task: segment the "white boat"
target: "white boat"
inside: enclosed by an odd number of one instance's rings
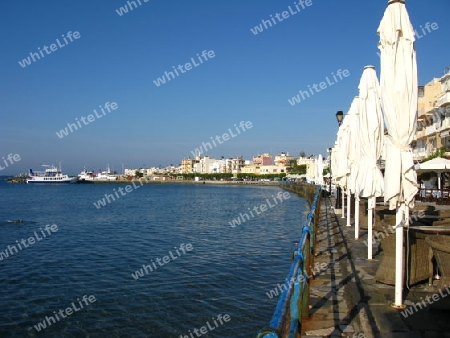
[[[87,171],[85,167],[82,172],[79,174],[78,175],[78,179],[77,183],[87,183],[95,181],[96,175],[93,171]]]
[[[61,170],[52,165],[42,165],[46,168],[44,172],[40,171],[35,173],[31,168],[29,171],[29,175],[25,182],[31,184],[55,184],[74,183],[77,181],[77,177],[72,177],[65,174],[62,174]]]
[[[106,171],[103,171],[99,170],[99,172],[95,178],[94,176],[94,180],[97,181],[112,181],[117,180],[117,176],[113,175],[110,170],[109,166],[108,166]]]

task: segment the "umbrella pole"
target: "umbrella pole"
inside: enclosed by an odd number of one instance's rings
[[[347,222],[346,226],[350,227],[351,225],[350,216],[351,206],[351,194],[350,189],[347,189]]]
[[[403,202],[400,207],[396,211],[396,254],[395,277],[395,301],[392,307],[400,308],[404,308],[403,299],[403,269],[404,271],[403,262],[403,226],[405,223],[405,216],[409,210]]]
[[[359,239],[359,211],[360,207],[359,203],[360,201],[359,196],[355,196],[355,233],[355,239]]]
[[[342,213],[341,218],[345,218],[345,189],[343,188],[340,190],[342,191],[341,196],[342,194],[341,202],[342,200]]]
[[[368,199],[368,257],[367,259],[371,260],[373,257],[373,251],[372,253],[373,247],[372,248],[373,243],[373,209],[375,205],[375,203],[376,197],[371,197],[369,198]]]

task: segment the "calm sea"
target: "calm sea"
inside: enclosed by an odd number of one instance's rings
[[[98,209],[93,205],[106,194],[112,194],[125,184],[84,184],[49,186],[35,186],[23,184],[11,184],[0,179],[0,250],[3,254],[0,264],[1,296],[0,337],[200,337],[254,337],[260,328],[268,325],[277,302],[275,298],[269,299],[266,294],[279,283],[283,283],[290,265],[290,258],[308,209],[307,202],[294,194],[277,205],[268,206],[267,210],[232,228],[229,223],[240,214],[259,206],[282,190],[278,187],[201,185],[138,185],[107,205]],[[49,233],[44,229],[47,224],[57,226],[57,230]],[[192,250],[183,252],[179,247],[183,244],[192,246]],[[229,321],[218,321],[218,315],[229,315]],[[81,298],[86,295],[96,297],[92,303]],[[139,278],[135,272],[148,265]],[[24,223],[12,223],[7,220],[20,220]]]

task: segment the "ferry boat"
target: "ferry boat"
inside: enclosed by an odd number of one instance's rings
[[[71,177],[65,174],[62,174],[61,170],[52,165],[42,165],[46,168],[44,172],[40,171],[41,172],[33,172],[32,168],[29,171],[29,175],[27,179],[26,178],[26,183],[31,184],[55,184],[74,183],[77,181],[77,177]]]
[[[112,181],[117,180],[117,176],[112,174],[110,170],[109,166],[108,166],[106,171],[103,171],[99,170],[99,172],[95,178],[93,179],[96,181]]]
[[[79,174],[78,175],[78,179],[77,183],[92,183],[96,178],[96,174],[92,171],[87,171],[85,167],[82,172]]]

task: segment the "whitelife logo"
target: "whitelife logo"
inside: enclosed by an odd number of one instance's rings
[[[244,132],[249,129],[253,128],[252,122],[248,121],[240,121],[239,127],[234,123],[235,130],[238,134],[234,134],[230,127],[227,133],[222,134],[222,136],[216,135],[215,138],[211,137],[210,138],[214,146],[217,147],[216,140],[220,144],[222,144],[230,139],[230,135],[232,139],[233,138]],[[201,155],[209,150],[214,149],[210,142],[202,142],[199,148],[195,148],[195,150],[190,153],[195,157],[199,156]]]
[[[38,52],[34,53],[32,52],[28,53],[31,55],[21,61],[18,61],[19,65],[23,68],[27,66],[31,65],[31,59],[34,63],[42,57],[43,58],[47,55],[48,55],[57,50],[59,45],[59,48],[62,48],[70,43],[66,40],[69,39],[71,43],[73,41],[80,38],[81,37],[80,32],[76,31],[72,33],[72,31],[68,31],[66,38],[63,34],[62,36],[65,43],[66,44],[62,44],[59,40],[59,38],[56,39],[57,45],[54,43],[49,46],[44,45],[43,50],[44,50],[46,54],[45,55],[39,46],[38,48]]]
[[[246,212],[240,213],[238,217],[234,219],[230,222],[228,222],[231,227],[234,228],[242,223],[244,223],[255,217],[253,211],[258,215],[272,208],[286,200],[290,198],[290,194],[287,192],[280,192],[276,196],[272,195],[272,199],[275,204],[271,204],[270,200],[266,199],[267,204],[263,202],[259,207],[255,205],[252,209],[248,208],[250,215]]]
[[[177,77],[181,75],[178,72],[178,70],[183,74],[192,69],[192,66],[197,67],[210,59],[214,58],[215,54],[213,50],[208,51],[204,50],[201,55],[197,54],[197,58],[199,63],[196,62],[194,58],[191,58],[192,64],[188,62],[183,65],[174,66],[172,67]],[[163,76],[153,81],[156,86],[159,87],[167,81],[170,81],[176,77],[172,71],[167,72],[167,70],[163,75]]]
[[[100,199],[96,202],[93,202],[94,206],[98,209],[107,205],[107,203],[111,203],[117,199],[111,194],[104,194],[104,198]],[[121,196],[125,196],[128,193],[132,192],[134,187],[134,191],[135,190],[139,188],[143,185],[143,181],[139,181],[140,185],[138,186],[133,182],[132,181],[132,185],[128,185],[124,187],[126,188],[119,187],[118,190],[120,192]],[[113,190],[118,200],[119,198],[120,200],[120,196],[118,193],[115,188]]]
[[[3,167],[0,163],[0,171],[8,167],[9,165],[7,161],[7,160],[9,161],[11,165],[15,163],[16,162],[20,161],[21,159],[19,154],[9,154],[6,160],[3,156],[2,158],[5,165],[5,167]]]
[[[161,267],[168,263],[172,260],[176,260],[179,257],[181,257],[181,253],[177,250],[179,249],[184,254],[193,250],[193,245],[190,243],[186,244],[182,243],[179,248],[175,247],[174,248],[178,256],[176,256],[169,250],[169,255],[165,255],[162,259],[158,257],[156,259],[156,264],[152,259],[150,264],[148,265],[143,264],[141,270],[136,270],[134,274],[132,272],[131,275],[135,281],[136,280],[149,274],[149,272],[152,272],[158,268],[157,263]]]
[[[87,116],[88,117],[82,116],[79,121],[78,118],[75,118],[77,124],[73,123],[67,123],[67,127],[66,127],[58,132],[56,132],[56,134],[60,139],[64,137],[69,135],[69,130],[71,134],[72,133],[80,128],[81,129],[83,125],[87,125],[90,123],[95,121],[97,116],[97,119],[99,119],[106,115],[106,114],[103,108],[104,108],[110,113],[112,108],[112,110],[117,110],[118,106],[116,102],[111,102],[113,103],[106,102],[103,107],[101,105],[99,106],[101,110],[102,114],[100,115],[98,114],[96,109],[93,110],[95,114],[95,117],[92,113]],[[80,123],[83,122],[83,124]]]
[[[56,224],[51,225],[47,224],[44,228],[45,229],[39,228],[42,236],[41,238],[38,233],[34,230],[34,236],[29,238],[25,240],[21,239],[20,243],[16,239],[16,245],[8,245],[5,251],[0,251],[0,261],[7,258],[11,255],[17,254],[19,250],[23,251],[22,244],[24,248],[27,248],[35,243],[40,241],[53,233],[58,231],[58,228]],[[47,233],[47,236],[44,231],[44,229]],[[19,249],[17,251],[17,246]]]
[[[416,40],[416,41],[420,39],[425,36],[433,31],[437,30],[439,27],[437,23],[435,22],[432,23],[428,22],[425,24],[425,28],[421,25],[420,24],[420,29],[423,35],[420,34],[417,30],[416,28],[414,31],[414,36]],[[380,58],[381,56],[381,54],[379,50],[377,53],[377,54]]]
[[[445,288],[446,293],[444,293],[442,289],[437,293],[436,293],[431,296],[427,295],[424,301],[423,297],[420,297],[421,301],[421,302],[416,303],[411,306],[407,307],[405,310],[401,311],[402,317],[406,318],[411,315],[412,315],[422,309],[450,295],[450,289],[449,291],[450,285]],[[426,299],[427,303],[424,303]]]
[[[127,5],[126,3],[125,6],[120,7],[116,12],[119,16],[121,16],[129,12],[127,11],[130,10],[132,10],[131,11],[136,8],[138,7],[136,3],[136,2],[139,3],[140,7],[142,5],[141,1],[143,1],[145,3],[149,1],[150,0],[136,0],[136,1],[127,1]],[[133,7],[132,5],[134,5],[134,8]]]
[[[213,327],[210,323],[208,319],[205,326],[202,326],[200,329],[194,328],[191,333],[191,330],[188,330],[189,334],[187,335],[180,335],[180,338],[190,338],[201,337],[201,336],[206,334],[211,331],[215,330],[217,328],[221,325],[223,325],[231,320],[231,318],[229,314],[224,314],[222,317],[222,314],[218,314],[217,318],[212,317],[212,318],[214,325]]]
[[[325,81],[323,81],[318,84],[314,83],[312,86],[308,85],[308,90],[303,91],[301,89],[298,94],[287,101],[293,106],[305,100],[316,93],[318,93],[323,90],[333,85],[339,81],[349,76],[350,76],[350,72],[346,69],[342,70],[338,69],[335,76],[334,72],[331,73],[334,80],[334,82],[330,80],[328,76],[326,76]]]
[[[262,23],[255,27],[250,29],[253,34],[256,35],[263,32],[265,28],[266,30],[274,25],[287,19],[292,15],[294,15],[300,12],[306,8],[312,5],[312,0],[308,0],[304,1],[300,0],[298,2],[294,2],[295,7],[297,11],[293,10],[291,6],[288,6],[289,11],[284,11],[280,13],[275,14],[275,19],[271,14],[269,20],[261,20]],[[277,19],[278,21],[274,20]]]
[[[276,297],[284,291],[288,290],[292,280],[293,283],[294,281],[294,285],[298,285],[299,283],[303,283],[308,280],[315,276],[319,275],[322,272],[328,269],[329,265],[326,263],[320,263],[316,262],[314,268],[313,270],[312,268],[312,275],[310,276],[306,273],[303,275],[301,275],[294,279],[292,276],[291,281],[287,281],[283,284],[277,284],[277,287],[273,288],[273,289],[266,293],[269,299]]]
[[[96,301],[95,296],[91,295],[90,296],[84,295],[81,302],[79,298],[77,298],[79,307],[73,302],[71,304],[72,306],[67,308],[64,310],[60,309],[57,314],[57,311],[53,311],[54,315],[46,316],[44,320],[33,327],[39,332],[44,329],[51,326],[52,324],[56,324],[56,322],[61,320],[58,315],[59,314],[63,319],[71,315],[75,312],[77,312],[84,308],[84,305],[88,306]]]

